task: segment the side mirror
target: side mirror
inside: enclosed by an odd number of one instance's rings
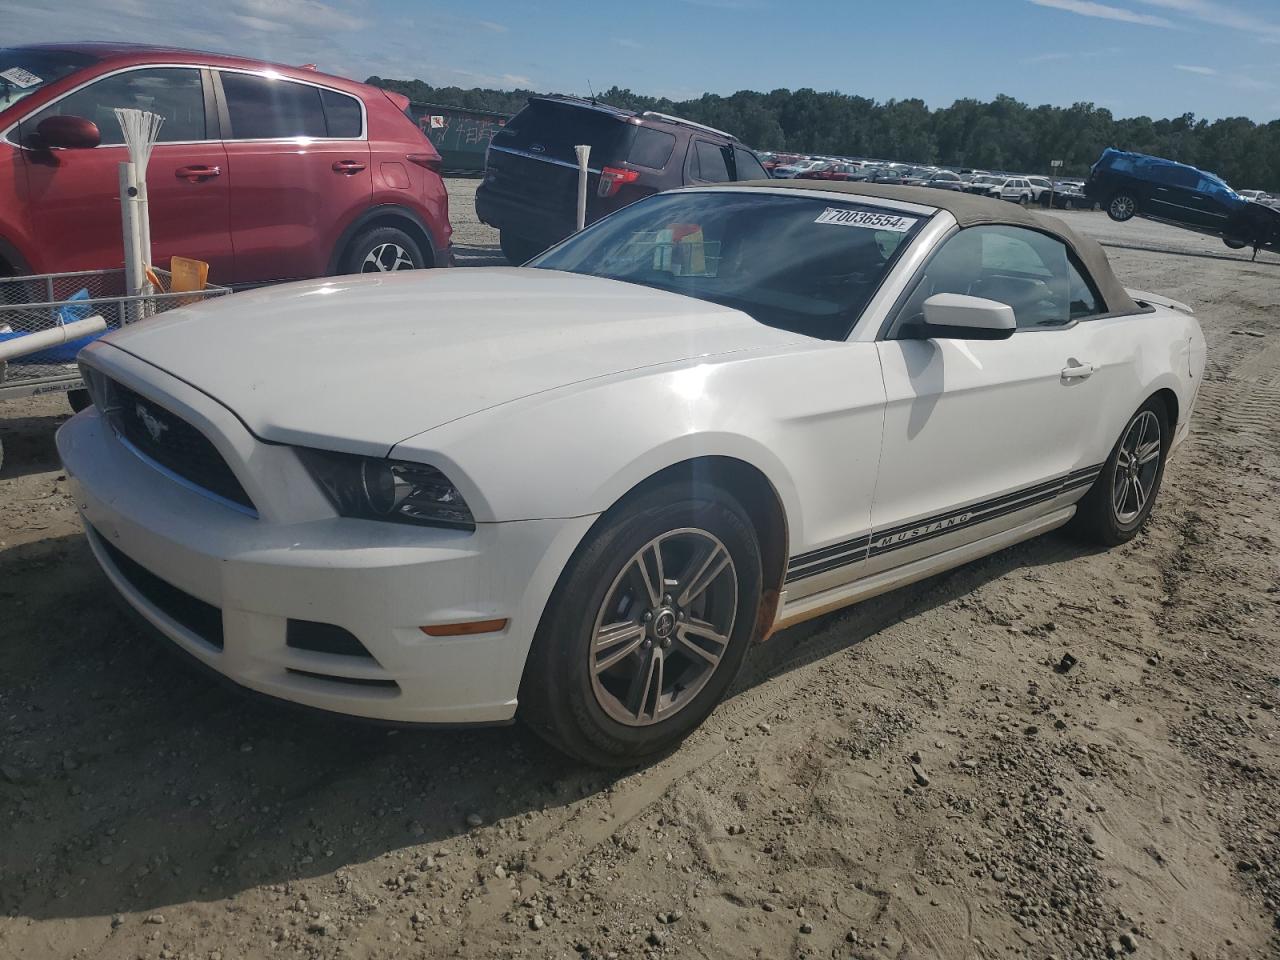
[[[95,123],[85,118],[76,116],[49,116],[40,122],[29,144],[38,149],[91,149],[100,145],[100,131]]]
[[[1017,329],[1013,308],[1009,305],[988,299],[952,293],[940,293],[930,297],[923,303],[924,321],[908,325],[902,332],[908,339],[934,339],[999,340],[1010,338]]]

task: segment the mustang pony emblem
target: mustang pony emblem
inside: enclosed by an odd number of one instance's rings
[[[159,442],[163,433],[169,429],[169,425],[154,417],[146,406],[140,402],[135,405],[135,413],[141,421],[154,442]]]

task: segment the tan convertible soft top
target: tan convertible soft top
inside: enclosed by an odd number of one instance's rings
[[[773,179],[740,182],[724,185],[729,188],[750,187],[792,189],[848,194],[855,197],[878,198],[910,203],[946,211],[953,215],[961,228],[983,225],[1000,224],[1029,228],[1055,236],[1068,246],[1093,279],[1109,313],[1120,314],[1137,312],[1141,309],[1130,296],[1112,271],[1103,248],[1094,240],[1078,234],[1058,218],[1029,212],[1012,203],[978,195],[925,187],[855,182],[785,179]]]

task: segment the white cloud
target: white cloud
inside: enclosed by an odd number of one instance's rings
[[[1280,22],[1266,19],[1262,17],[1213,0],[1136,0],[1145,5],[1175,12],[1208,24],[1245,32],[1271,42],[1280,41]]]
[[[495,33],[509,33],[509,27],[501,23],[487,20],[477,20],[474,21],[477,26]]]
[[[622,47],[633,50],[639,50],[643,49],[643,45],[637,41],[627,38],[614,38],[614,43]]]
[[[1185,72],[1203,76],[1212,77],[1217,75],[1218,71],[1212,68],[1204,66],[1177,64],[1174,69]]]
[[[1171,21],[1163,17],[1141,13],[1125,8],[1117,7],[1088,0],[1028,0],[1033,4],[1043,7],[1056,9],[1085,16],[1141,25],[1169,28],[1175,26]]]
[[[351,31],[363,29],[366,25],[365,21],[354,15],[318,0],[233,0],[229,5],[237,10],[242,15],[261,21],[277,24],[277,28],[298,27],[324,31]]]

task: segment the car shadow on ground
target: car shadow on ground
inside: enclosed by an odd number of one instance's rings
[[[58,469],[60,464],[54,438],[57,428],[72,415],[69,407],[64,415],[21,417],[0,419],[0,441],[3,445],[3,461],[0,465],[0,479],[11,479],[32,474],[45,473]]]
[[[455,243],[453,247],[456,266],[461,267],[492,266],[510,266],[498,244]]]
[[[118,611],[82,537],[69,535],[0,551],[0,803],[10,815],[0,834],[0,911],[35,919],[100,916],[224,898],[256,886],[313,878],[410,848],[425,858],[434,845],[467,834],[472,814],[519,837],[522,814],[566,808],[580,799],[606,793],[627,773],[596,771],[564,759],[519,726],[480,730],[396,730],[298,710],[245,695],[190,667]],[[955,571],[780,633],[753,649],[729,702],[813,661],[855,646],[892,624],[949,602],[1011,571],[1069,560],[1088,551],[1056,534],[1015,547]],[[387,866],[389,877],[406,868],[399,860]]]

